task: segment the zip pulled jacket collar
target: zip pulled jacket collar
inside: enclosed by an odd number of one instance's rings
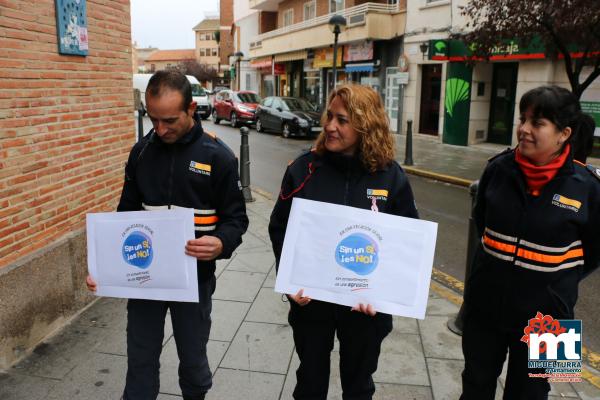
[[[335,152],[326,151],[323,156],[320,157],[322,161],[318,161],[318,158],[315,162],[315,166],[319,166],[320,162],[326,162],[342,172],[347,172],[352,174],[357,173],[370,173],[364,165],[359,154],[348,155]],[[385,171],[389,169],[389,165],[378,169],[380,171]]]
[[[174,144],[188,144],[194,142],[200,138],[204,133],[201,123],[195,122],[192,128],[187,133],[177,140]],[[155,129],[151,129],[149,141],[151,143],[157,143],[166,145],[170,145],[165,143],[164,143],[156,133]]]

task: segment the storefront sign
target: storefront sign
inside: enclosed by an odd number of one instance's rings
[[[275,63],[274,66],[274,74],[277,75],[284,75],[285,73],[285,64],[283,63]]]
[[[507,40],[500,45],[495,46],[492,50],[489,58],[491,61],[504,60],[521,60],[542,59],[546,59],[546,50],[544,45],[539,37],[534,37],[526,46],[517,39]],[[435,60],[458,61],[474,58],[473,54],[476,44],[472,44],[468,45],[460,40],[448,39],[429,40],[429,60]],[[572,57],[577,58],[582,56],[581,51],[577,46],[568,46]]]
[[[373,41],[366,41],[361,43],[355,44],[346,45],[344,48],[344,61],[347,62],[370,60],[373,58]]]
[[[449,144],[466,146],[468,143],[468,132],[470,109],[471,97],[472,67],[462,62],[450,62],[447,67],[447,75],[444,108],[444,121],[443,142]]]
[[[268,57],[255,59],[250,61],[250,65],[252,68],[259,69],[271,69],[272,65],[272,61],[270,56]]]
[[[333,48],[322,48],[315,50],[315,55],[313,63],[313,68],[329,68],[333,66]],[[340,67],[342,66],[342,53],[343,48],[340,46],[337,53],[337,66]]]

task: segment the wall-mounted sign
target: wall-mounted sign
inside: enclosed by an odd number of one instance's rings
[[[283,63],[275,63],[274,66],[274,74],[277,75],[284,75],[285,73],[285,64]]]
[[[57,34],[58,50],[60,54],[86,56],[88,53],[88,36],[86,6],[86,0],[55,0],[56,16]]]
[[[347,62],[369,60],[373,59],[373,41],[366,41],[361,43],[353,44],[344,46],[344,61]]]
[[[398,61],[398,68],[400,72],[408,72],[409,70],[409,60],[405,53],[399,56]]]
[[[313,68],[329,68],[333,66],[333,48],[322,48],[320,49],[316,49],[313,64]],[[341,68],[342,62],[342,56],[343,50],[341,46],[339,46],[337,54],[337,66]]]

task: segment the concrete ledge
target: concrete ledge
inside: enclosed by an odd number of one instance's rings
[[[67,321],[88,303],[94,300],[85,287],[85,278],[87,271],[85,232],[79,231],[27,258],[0,270],[0,370],[5,369],[26,355],[47,336],[63,326]]]

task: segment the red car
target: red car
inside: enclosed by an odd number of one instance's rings
[[[243,123],[251,124],[255,122],[255,116],[256,108],[261,99],[259,95],[251,91],[238,91],[224,90],[217,93],[214,99],[212,117],[214,123],[217,124],[222,120],[230,120],[231,126],[236,127]]]

